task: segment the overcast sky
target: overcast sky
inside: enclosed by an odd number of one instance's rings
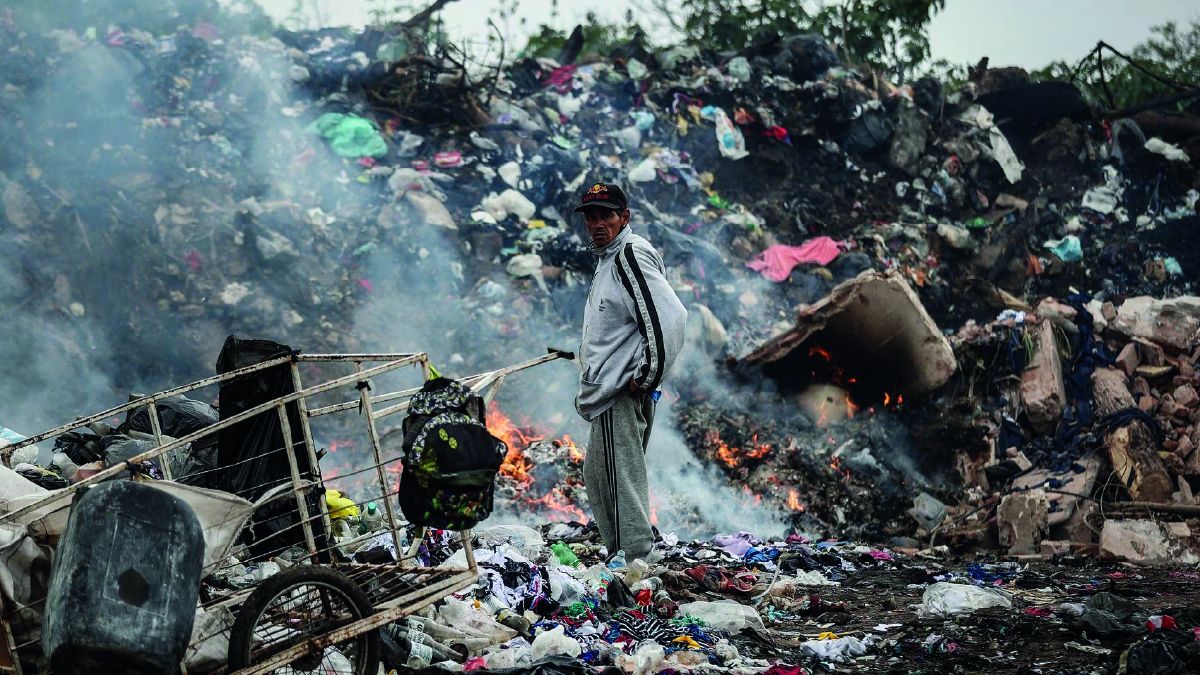
[[[1184,23],[1200,17],[1200,3],[1195,0],[947,0],[945,9],[935,17],[929,28],[933,58],[942,58],[956,64],[971,63],[988,54],[993,66],[1014,65],[1036,69],[1055,59],[1073,61],[1082,57],[1101,38],[1119,49],[1127,49],[1148,36],[1151,27],[1172,19]],[[442,10],[451,35],[461,39],[471,37],[481,40],[488,30],[486,18],[495,16],[501,0],[457,0]],[[609,20],[619,20],[630,7],[642,17],[648,0],[607,0],[602,3],[560,0],[557,25],[569,29],[590,10]],[[362,25],[369,20],[372,0],[301,0],[309,8],[316,2],[325,25]],[[503,27],[513,39],[542,22],[550,22],[552,0],[519,0],[520,15],[526,18],[525,31],[514,21]],[[296,4],[296,0],[257,0],[275,19],[283,20]],[[397,0],[375,0],[379,4],[396,4]],[[429,0],[413,0],[412,5],[423,6]]]

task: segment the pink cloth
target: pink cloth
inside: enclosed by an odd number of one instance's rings
[[[836,259],[840,253],[839,243],[827,236],[822,236],[807,241],[800,246],[774,245],[767,248],[755,259],[747,263],[746,267],[759,272],[766,278],[775,282],[781,282],[786,280],[795,266],[802,263],[814,263],[824,266]]]

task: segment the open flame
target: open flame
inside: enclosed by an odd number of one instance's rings
[[[807,509],[804,504],[800,502],[798,491],[794,488],[789,488],[786,503],[787,507],[791,510],[797,512],[803,512]]]
[[[493,400],[487,407],[485,421],[490,432],[506,443],[508,449],[499,472],[516,483],[517,498],[522,504],[538,508],[549,520],[576,521],[587,521],[586,515],[570,495],[570,482],[565,480],[539,496],[534,496],[533,462],[526,452],[531,445],[543,441],[548,434],[526,419],[519,424],[502,412],[497,402]],[[556,449],[566,449],[567,462],[572,465],[582,464],[585,454],[568,434],[551,442]]]
[[[706,444],[713,449],[714,456],[729,468],[736,468],[750,461],[762,459],[768,455],[773,449],[772,445],[768,443],[759,443],[755,433],[751,438],[749,443],[744,447],[731,446],[721,438],[719,432],[714,429],[706,431],[705,436]]]
[[[542,440],[543,436],[529,435],[512,420],[501,412],[497,403],[494,399],[487,407],[485,419],[488,430],[507,445],[508,450],[500,468],[500,472],[526,487],[534,481],[530,471],[533,465],[523,451],[533,443]]]

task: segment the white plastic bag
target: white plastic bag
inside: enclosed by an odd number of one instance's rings
[[[653,159],[648,158],[643,160],[628,172],[628,179],[632,182],[638,183],[651,182],[657,178],[656,163]]]
[[[500,166],[497,171],[502,180],[511,188],[517,188],[522,173],[520,165],[514,161],[510,161]]]
[[[716,602],[699,601],[685,604],[679,607],[679,615],[685,614],[703,620],[711,627],[715,629],[728,631],[732,634],[737,634],[749,626],[761,629],[765,628],[763,621],[754,607],[726,601]]]
[[[921,617],[944,616],[973,612],[977,610],[992,607],[1012,608],[1012,603],[1009,595],[999,590],[968,585],[943,582],[931,584],[924,592],[918,613]]]
[[[841,662],[850,660],[855,657],[864,655],[871,642],[871,636],[864,640],[851,636],[826,640],[810,640],[803,642],[800,646],[801,653],[806,656],[816,656],[823,661]]]
[[[564,655],[577,658],[582,652],[580,644],[575,640],[565,634],[564,627],[560,625],[548,631],[540,632],[535,638],[531,646],[530,655],[531,660],[536,662],[548,656],[557,655]]]

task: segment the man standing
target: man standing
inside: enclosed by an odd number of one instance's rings
[[[660,385],[683,346],[687,312],[665,278],[665,267],[661,256],[646,239],[630,231],[627,197],[618,185],[597,182],[584,193],[575,212],[581,212],[598,262],[586,305],[580,353],[581,378],[576,403],[577,412],[592,425],[584,467],[584,479],[593,516],[610,556],[623,549],[628,561],[648,556],[653,546],[645,456]]]

